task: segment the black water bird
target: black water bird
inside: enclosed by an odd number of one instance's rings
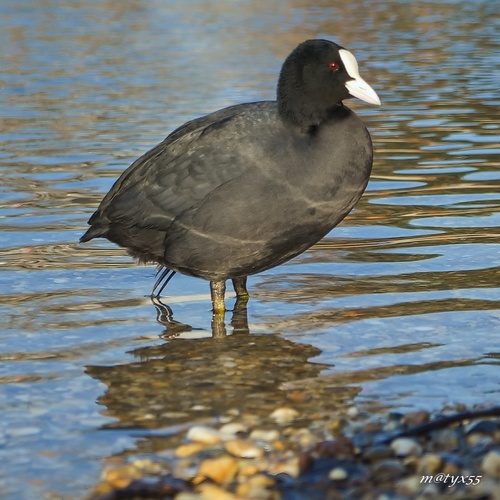
[[[342,104],[345,99],[355,97],[372,104],[381,104],[377,94],[359,75],[357,62],[351,52],[333,42],[317,39],[306,41],[297,46],[284,62],[279,77],[276,100],[238,104],[190,121],[174,131],[162,142],[138,159],[120,176],[89,221],[90,227],[79,241],[85,242],[97,237],[103,237],[127,249],[130,255],[145,263],[157,263],[159,276],[152,291],[159,295],[172,276],[178,272],[210,281],[214,313],[224,312],[225,280],[232,279],[238,299],[247,299],[246,277],[283,263],[305,251],[332,230],[351,210],[364,192],[372,169],[373,151],[370,135],[355,113]]]

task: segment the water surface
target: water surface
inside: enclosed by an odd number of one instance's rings
[[[0,282],[0,399],[3,417],[0,426],[0,496],[11,499],[80,498],[99,477],[103,458],[122,454],[151,453],[173,445],[179,429],[193,422],[212,421],[231,407],[263,415],[286,403],[288,391],[308,389],[313,400],[299,408],[307,421],[308,410],[330,414],[354,404],[374,411],[440,408],[450,402],[468,404],[499,401],[500,167],[500,17],[495,1],[356,1],[340,6],[324,1],[221,2],[95,1],[6,0],[0,7],[1,72],[0,77]],[[120,172],[184,121],[236,102],[273,98],[280,63],[297,43],[311,37],[327,37],[351,49],[357,56],[362,73],[383,99],[381,108],[350,102],[370,129],[376,149],[374,170],[367,192],[350,216],[321,243],[287,264],[249,279],[252,296],[245,319],[241,311],[226,316],[227,340],[213,341],[208,284],[177,275],[163,300],[173,309],[173,324],[147,298],[154,280],[154,267],[137,267],[124,252],[104,240],[78,245],[86,221]],[[171,429],[172,439],[138,439],[138,430]]]

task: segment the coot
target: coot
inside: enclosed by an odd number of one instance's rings
[[[225,281],[232,279],[238,299],[248,299],[246,284],[247,276],[272,268],[302,253],[326,235],[349,213],[364,192],[371,171],[373,155],[370,134],[355,114],[342,101],[354,96],[371,104],[381,104],[377,94],[359,75],[357,62],[352,53],[331,41],[316,39],[303,42],[286,58],[279,76],[276,101],[264,101],[234,105],[188,122],[174,131],[162,142],[137,160],[120,176],[89,221],[90,227],[79,241],[84,242],[101,236],[127,249],[130,255],[145,263],[158,263],[159,278],[152,289],[158,296],[176,271],[210,281],[213,311],[224,312]]]

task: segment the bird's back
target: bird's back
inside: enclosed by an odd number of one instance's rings
[[[95,237],[104,237],[128,249],[131,255],[143,261],[157,262],[179,271],[211,280],[224,279],[256,273],[285,261],[300,253],[323,237],[349,212],[364,191],[371,170],[372,150],[369,134],[354,113],[344,106],[333,107],[329,119],[315,130],[304,131],[286,126],[278,116],[276,101],[267,101],[233,106],[190,122],[174,131],[161,143],[136,161],[119,178],[89,221],[91,227],[81,239],[86,241]]]

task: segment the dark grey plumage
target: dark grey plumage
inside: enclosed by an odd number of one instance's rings
[[[372,145],[368,131],[354,113],[341,103],[357,90],[349,92],[345,85],[364,84],[365,100],[376,104],[376,94],[359,76],[353,55],[337,45],[323,40],[310,40],[298,46],[283,64],[278,86],[278,100],[235,105],[191,121],[174,131],[161,143],[137,160],[121,175],[89,221],[90,227],[80,241],[103,237],[127,249],[130,254],[144,262],[154,262],[169,269],[208,280],[213,284],[254,274],[278,265],[301,253],[322,238],[349,213],[365,189],[372,167]],[[244,281],[240,281],[240,292],[246,291]]]

